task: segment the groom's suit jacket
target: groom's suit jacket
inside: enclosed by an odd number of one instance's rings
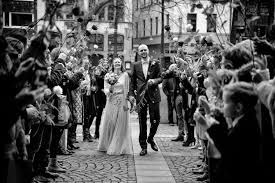
[[[142,63],[141,61],[135,62],[133,64],[131,71],[131,80],[130,85],[129,96],[135,96],[136,100],[138,104],[142,96],[141,95],[142,91],[144,90],[149,79],[154,79],[156,83],[150,86],[149,86],[147,91],[147,95],[149,99],[152,103],[157,103],[161,101],[160,92],[158,85],[162,82],[160,67],[160,65],[158,61],[152,60],[150,59],[148,68],[147,77],[145,77],[143,72]],[[136,91],[136,95],[135,95],[135,91]]]

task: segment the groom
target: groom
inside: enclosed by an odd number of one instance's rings
[[[147,46],[143,44],[139,46],[138,51],[142,61],[135,62],[132,67],[130,88],[129,95],[129,99],[131,103],[135,103],[135,99],[137,105],[143,100],[144,105],[140,107],[138,112],[139,120],[140,131],[139,138],[139,142],[142,149],[139,156],[143,156],[147,154],[147,141],[151,146],[154,151],[158,151],[158,148],[153,139],[157,131],[158,126],[160,121],[160,113],[159,104],[161,100],[160,93],[158,85],[162,82],[161,76],[160,65],[158,61],[155,61],[149,58],[149,50]],[[150,132],[147,139],[147,110],[149,106],[150,121],[151,125]],[[143,96],[143,91],[146,91]],[[134,95],[136,90],[136,96]]]

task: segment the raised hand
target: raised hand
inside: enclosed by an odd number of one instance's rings
[[[32,69],[34,65],[34,58],[29,58],[27,59],[20,64],[19,67],[15,73],[15,77],[18,82],[25,82],[31,74],[31,72],[30,72]]]
[[[206,120],[199,111],[199,109],[197,108],[193,116],[194,120],[201,125],[205,127],[209,126],[208,125]]]
[[[151,86],[154,84],[155,84],[155,83],[154,79],[149,79],[148,81],[148,85]]]
[[[136,103],[135,102],[135,98],[133,96],[129,96],[129,102],[132,104]]]
[[[24,88],[15,96],[15,100],[18,108],[23,110],[28,104],[32,104],[33,103],[38,99],[44,96],[44,91],[47,87],[48,86],[43,86],[33,90],[32,90],[29,88]]]
[[[255,49],[256,50],[258,54],[273,55],[275,54],[275,52],[274,54],[275,49],[270,43],[265,40],[260,40],[256,38],[254,41],[254,45]]]
[[[205,110],[206,114],[210,114],[210,106],[205,96],[199,96],[198,101],[199,106],[203,107]]]

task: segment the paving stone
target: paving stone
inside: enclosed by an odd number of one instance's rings
[[[81,147],[73,155],[67,156],[58,156],[58,160],[62,166],[66,168],[68,172],[61,174],[60,177],[51,182],[64,183],[145,183],[173,183],[199,183],[195,180],[199,175],[194,175],[190,170],[202,161],[198,158],[200,155],[200,151],[191,149],[186,147],[183,147],[180,142],[173,142],[170,140],[177,135],[178,126],[170,126],[167,124],[160,124],[158,131],[155,137],[155,140],[160,150],[159,152],[154,152],[148,144],[148,155],[142,157],[137,153],[132,155],[114,156],[110,156],[102,152],[97,151],[98,140],[94,140],[94,142],[88,143],[82,142],[82,127],[78,125],[77,132],[77,139],[80,143],[74,144]],[[131,116],[131,120],[136,121],[130,123],[137,128],[135,135],[138,135],[138,125],[136,116]],[[135,145],[133,148],[139,152],[140,148],[137,138],[132,140]],[[91,134],[94,134],[94,124],[91,129]],[[160,170],[163,174],[157,174]],[[170,177],[166,176],[162,176],[170,174]],[[150,126],[148,122],[148,130]]]

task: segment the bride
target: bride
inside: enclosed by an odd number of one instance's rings
[[[126,99],[128,93],[129,87],[129,77],[127,72],[123,68],[122,62],[120,58],[114,58],[112,65],[111,73],[117,74],[118,80],[114,85],[110,85],[107,81],[106,76],[105,78],[104,87],[104,91],[107,97],[107,101],[105,109],[103,114],[102,123],[100,130],[100,135],[98,147],[99,151],[107,152],[107,154],[111,155],[132,154],[132,145],[130,129],[129,120],[129,113],[128,102]]]

